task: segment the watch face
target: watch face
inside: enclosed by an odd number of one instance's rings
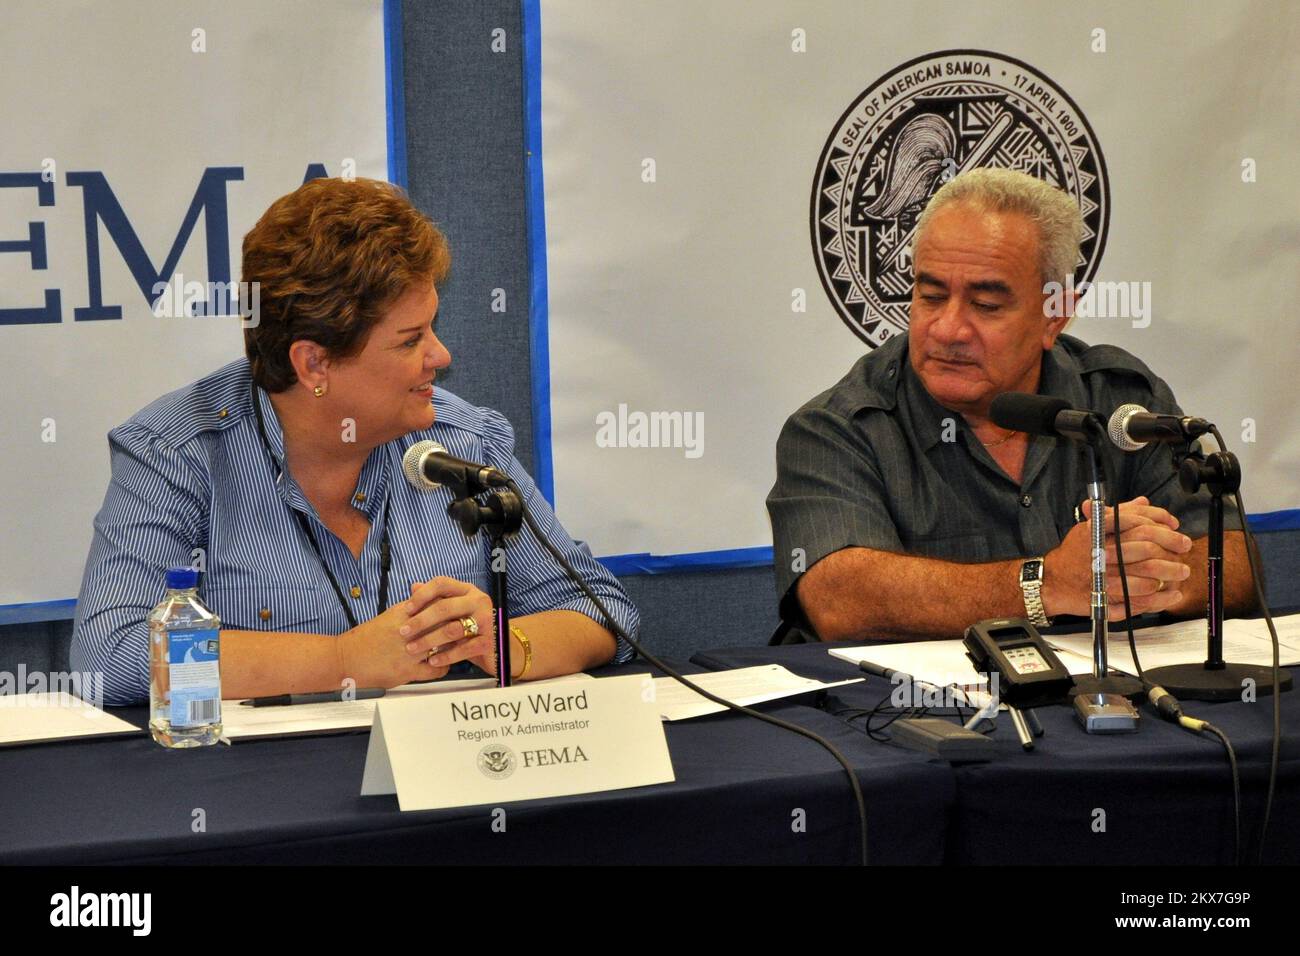
[[[1021,578],[1021,583],[1025,584],[1038,583],[1041,579],[1042,560],[1027,561],[1022,565]]]

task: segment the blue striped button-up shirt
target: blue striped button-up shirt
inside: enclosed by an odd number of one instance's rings
[[[242,358],[188,386],[162,397],[109,433],[112,478],[96,521],[78,602],[70,655],[74,670],[104,673],[105,704],[124,705],[148,699],[148,613],[164,594],[166,568],[198,565],[203,571],[200,596],[228,629],[340,634],[348,629],[347,615],[295,512],[304,517],[356,621],[368,620],[378,612],[381,540],[386,518],[390,547],[389,604],[405,599],[412,583],[446,575],[490,592],[490,546],[485,532],[468,539],[446,514],[450,490],[420,491],[408,483],[400,468],[404,451],[420,440],[433,439],[459,457],[495,466],[514,478],[538,524],[630,634],[635,636],[639,615],[617,580],[566,532],[513,454],[514,430],[500,413],[471,405],[441,388],[434,390],[435,424],[374,449],[362,468],[353,504],[370,519],[371,529],[359,559],[324,524],[286,468],[282,429],[266,391],[255,389],[265,426],[266,443],[259,433],[248,361]],[[507,545],[510,614],[520,616],[553,609],[577,610],[604,625],[603,618],[526,527]],[[620,639],[615,660],[629,660],[632,649]]]

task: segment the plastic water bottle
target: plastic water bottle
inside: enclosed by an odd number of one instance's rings
[[[167,594],[149,615],[151,676],[150,683],[150,729],[154,740],[168,748],[198,747],[217,743],[222,733],[219,658],[220,619],[205,607],[197,595],[198,572],[190,568],[171,568],[166,573]]]

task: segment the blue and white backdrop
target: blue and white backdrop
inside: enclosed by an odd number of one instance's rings
[[[678,0],[633,4],[573,1],[524,4],[533,41],[529,58],[536,419],[540,423],[538,457],[562,519],[580,518],[595,551],[621,570],[762,561],[772,542],[763,500],[774,478],[773,444],[787,415],[841,377],[860,354],[907,326],[911,229],[921,204],[946,177],[975,165],[1013,166],[1050,179],[1077,197],[1089,228],[1074,280],[1098,282],[1068,332],[1130,349],[1169,381],[1187,413],[1215,419],[1243,463],[1251,511],[1274,513],[1256,526],[1300,526],[1300,437],[1296,301],[1300,301],[1300,197],[1291,168],[1300,146],[1300,16],[1283,0],[1231,0],[1206,7],[1170,0],[1069,4],[840,0],[798,5],[774,0]]]
[[[401,140],[390,137],[384,4],[379,0],[290,0],[130,4],[61,1],[9,5],[0,42],[0,100],[6,127],[0,143],[0,436],[5,464],[0,473],[0,605],[75,598],[96,512],[109,478],[106,432],[149,401],[242,354],[240,319],[198,314],[157,317],[153,307],[155,282],[170,283],[185,314],[208,297],[206,283],[239,281],[239,242],[270,202],[316,174],[389,177]],[[205,285],[188,297],[182,282]]]

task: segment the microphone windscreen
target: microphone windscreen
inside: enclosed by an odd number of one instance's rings
[[[1031,434],[1053,436],[1057,435],[1056,420],[1060,412],[1069,410],[1071,406],[1065,399],[1032,394],[1011,392],[997,396],[990,406],[990,417],[999,427]]]
[[[438,443],[430,440],[424,440],[413,445],[404,453],[402,465],[404,473],[409,483],[420,490],[435,490],[441,486],[427,477],[422,468],[422,458],[429,453],[446,452],[445,448]]]
[[[1142,449],[1146,443],[1137,441],[1129,437],[1127,429],[1128,419],[1135,414],[1143,414],[1148,411],[1141,405],[1130,403],[1119,406],[1110,417],[1108,424],[1108,435],[1110,439],[1116,446],[1125,451],[1136,451]]]

